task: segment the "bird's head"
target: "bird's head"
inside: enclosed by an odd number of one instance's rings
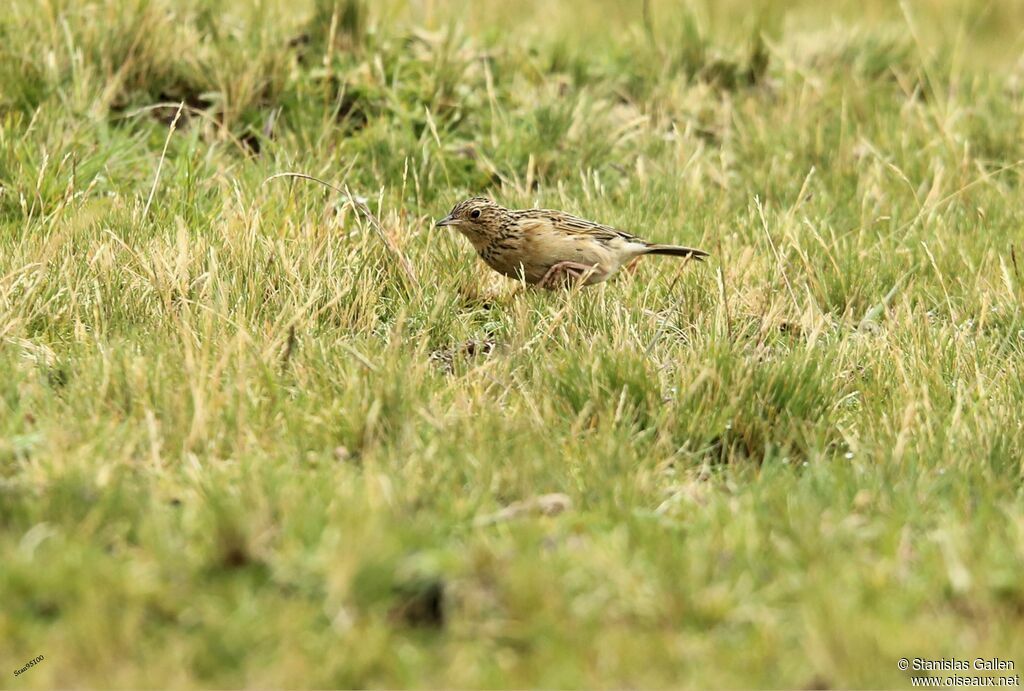
[[[436,227],[452,226],[470,238],[479,237],[484,237],[500,229],[502,217],[509,212],[505,209],[490,199],[483,197],[474,197],[457,203],[448,215],[437,222]]]

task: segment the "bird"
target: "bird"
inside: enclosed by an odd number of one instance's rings
[[[551,290],[577,282],[587,285],[601,283],[614,275],[624,266],[644,255],[668,255],[703,260],[709,253],[696,248],[648,242],[626,231],[577,217],[561,211],[546,209],[510,210],[485,197],[472,197],[456,204],[448,215],[437,221],[435,227],[453,227],[468,239],[481,259],[492,269],[508,277]]]

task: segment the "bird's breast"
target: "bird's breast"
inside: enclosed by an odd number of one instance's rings
[[[509,237],[499,237],[477,249],[480,258],[489,266],[496,271],[510,278],[524,280],[529,283],[534,283],[541,280],[549,267],[544,265],[544,259],[530,251],[528,244],[523,238]]]

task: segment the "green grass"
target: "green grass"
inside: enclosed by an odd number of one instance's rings
[[[898,657],[1018,657],[1024,646],[1024,166],[1024,6],[1013,0],[651,2],[647,8],[605,0],[364,3],[357,0],[9,0],[0,16],[0,661],[5,687],[906,687]],[[485,270],[461,237],[431,227],[459,198],[484,193],[508,205],[558,207],[663,241],[700,245],[714,254],[703,266],[656,258],[613,283],[565,294],[523,289]],[[503,522],[488,521],[505,507],[556,492],[572,502],[557,516],[529,510]],[[285,170],[312,174],[365,199],[380,227],[367,223],[346,196],[301,179],[266,179]],[[40,654],[46,659],[17,678],[11,673]]]

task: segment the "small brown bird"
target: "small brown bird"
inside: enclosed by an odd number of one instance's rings
[[[541,209],[509,210],[486,198],[474,197],[457,204],[447,216],[437,222],[436,227],[452,226],[468,238],[483,261],[496,271],[511,278],[553,289],[577,279],[588,285],[605,281],[625,265],[642,255],[657,254],[703,259],[708,253],[700,249],[671,245],[649,243],[627,232],[570,215],[560,211]]]

